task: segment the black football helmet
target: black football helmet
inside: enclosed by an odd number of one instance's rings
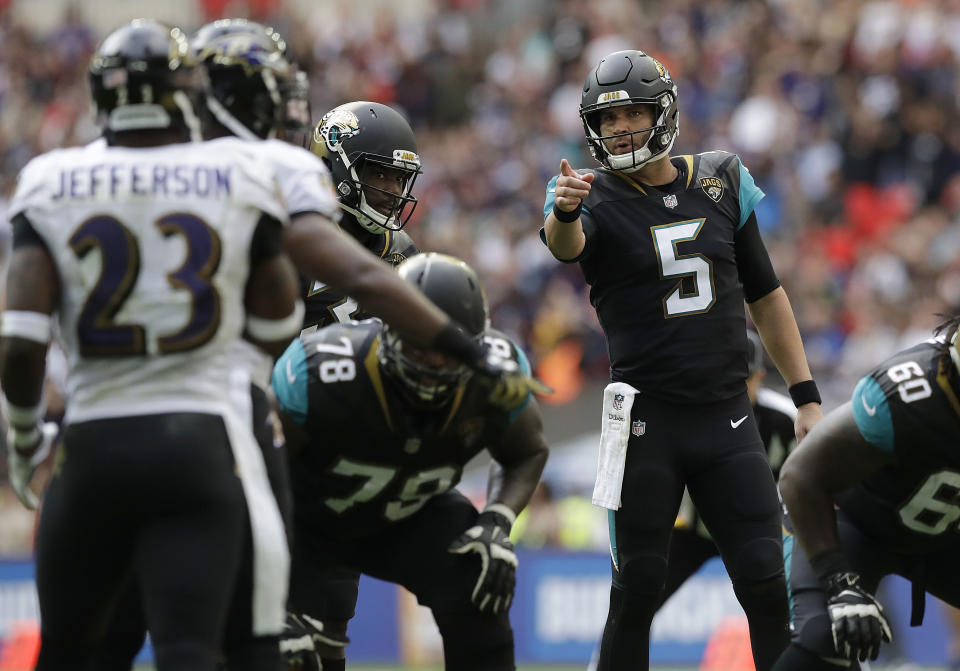
[[[283,90],[293,82],[296,70],[268,36],[244,32],[223,34],[209,41],[197,55],[206,71],[210,83],[206,101],[209,112],[216,121],[234,135],[247,139],[265,139],[275,137],[283,125],[286,113],[286,103]]]
[[[269,39],[288,61],[294,60],[286,42],[273,27],[243,18],[227,18],[213,21],[204,25],[196,31],[190,40],[191,46],[197,56],[213,41],[226,35],[247,34]]]
[[[407,223],[418,201],[411,193],[421,165],[414,134],[408,122],[397,111],[381,103],[358,101],[341,105],[326,113],[314,130],[310,149],[326,162],[331,171],[342,209],[354,216],[361,226],[372,233],[381,233],[385,230],[399,230]],[[395,193],[363,181],[362,174],[366,170],[377,167],[399,172],[404,180],[400,193]]]
[[[419,289],[455,322],[462,326],[469,335],[480,341],[489,325],[488,308],[484,291],[474,270],[464,262],[454,257],[437,253],[426,253],[411,257],[396,267],[401,278]],[[469,377],[471,370],[464,364],[454,361],[444,367],[432,366],[423,361],[423,353],[432,351],[407,345],[389,325],[383,324],[378,354],[383,371],[396,382],[408,400],[417,407],[428,408],[440,407],[450,400],[460,384]]]
[[[108,141],[118,132],[173,128],[184,130],[184,140],[201,140],[201,132],[198,112],[205,86],[205,79],[190,50],[186,35],[179,29],[151,19],[137,19],[107,35],[92,58],[89,69],[89,79],[93,104],[98,116],[104,121],[104,134]]]
[[[579,113],[583,124],[587,142],[593,156],[606,168],[626,172],[633,172],[650,162],[659,159],[670,151],[679,132],[678,119],[677,86],[667,70],[658,60],[639,50],[617,51],[603,58],[587,77],[584,85]],[[615,155],[608,151],[604,142],[617,136],[601,136],[598,111],[611,107],[633,104],[650,104],[656,107],[654,126],[629,133],[632,137],[647,130],[652,131],[643,146],[634,145],[632,153]]]

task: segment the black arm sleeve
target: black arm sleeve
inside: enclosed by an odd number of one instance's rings
[[[11,221],[13,228],[13,248],[30,247],[38,246],[43,248],[49,250],[45,241],[35,229],[32,224],[25,215],[21,212],[14,217]]]
[[[263,213],[258,223],[252,238],[250,248],[250,260],[251,268],[255,267],[259,262],[272,258],[283,252],[283,226],[281,222]]]
[[[751,303],[765,296],[780,286],[780,282],[774,270],[760,234],[755,213],[751,213],[744,225],[736,232],[734,237],[736,261],[740,280],[743,287],[744,296],[747,303]]]

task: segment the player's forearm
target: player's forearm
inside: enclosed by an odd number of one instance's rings
[[[0,339],[0,386],[9,403],[21,407],[32,407],[41,402],[45,373],[45,360],[47,347],[38,343],[20,338],[5,338]]]
[[[535,490],[547,460],[547,450],[529,455],[521,460],[505,466],[495,464],[491,467],[491,471],[487,495],[488,504],[499,503],[507,506],[517,514],[526,507]]]
[[[27,246],[15,250],[12,258],[6,292],[6,304],[0,328],[0,387],[9,402],[20,407],[36,406],[41,400],[45,374],[46,355],[51,335],[51,316],[59,301],[59,280],[52,258],[46,248],[41,246]]]
[[[364,248],[355,240],[335,227],[331,222],[312,214],[298,216],[285,232],[284,243],[286,251],[298,269],[312,279],[319,280],[354,298],[364,311],[387,322],[405,338],[418,345],[431,345],[449,321],[448,317],[419,292],[398,277],[395,271]]]
[[[766,349],[788,386],[812,379],[798,327],[788,297],[781,286],[753,303],[748,304],[748,308]]]
[[[554,214],[550,212],[544,223],[544,229],[547,245],[552,254],[559,260],[567,260],[574,259],[582,253],[585,245],[585,237],[580,218],[568,223],[559,221]]]
[[[788,511],[794,535],[801,545],[807,557],[814,557],[826,551],[840,548],[832,497],[810,475],[799,468],[788,458],[781,471],[779,485],[781,496]]]

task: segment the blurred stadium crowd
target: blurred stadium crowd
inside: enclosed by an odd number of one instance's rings
[[[954,121],[960,87],[960,0],[683,0],[631,2],[616,0],[439,0],[403,3],[328,2],[197,0],[196,24],[221,16],[245,15],[277,27],[310,75],[313,116],[347,100],[366,99],[394,105],[407,115],[416,131],[425,173],[415,186],[420,202],[408,230],[425,250],[453,252],[479,269],[488,291],[495,325],[524,342],[541,375],[558,389],[558,401],[573,399],[584,380],[606,378],[608,364],[605,345],[578,268],[557,263],[538,239],[546,183],[566,156],[575,167],[592,167],[577,112],[584,75],[603,55],[621,48],[643,48],[664,62],[679,85],[681,133],[674,154],[723,149],[738,152],[767,196],[756,211],[778,274],[792,300],[814,373],[829,407],[844,399],[861,373],[898,347],[927,337],[939,316],[960,309],[960,129]],[[86,65],[101,35],[78,1],[50,31],[33,28],[17,19],[10,0],[0,0],[0,214],[21,168],[32,156],[55,147],[87,142],[97,135],[87,105]],[[0,535],[0,552],[16,550],[14,541]],[[0,487],[0,530],[7,506]]]

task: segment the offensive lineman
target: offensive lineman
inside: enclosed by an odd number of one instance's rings
[[[510,526],[531,496],[547,458],[538,406],[532,396],[508,410],[490,405],[482,385],[461,364],[434,350],[415,347],[375,320],[330,325],[293,343],[274,368],[273,385],[288,428],[294,496],[294,555],[289,602],[295,623],[311,633],[317,621],[344,623],[354,614],[355,587],[350,601],[327,590],[330,567],[340,567],[404,585],[432,610],[443,638],[446,669],[496,671],[514,669],[513,638],[507,614],[513,592],[516,561],[509,538]],[[503,334],[489,328],[484,293],[473,270],[455,258],[433,253],[414,256],[397,267],[401,278],[420,289],[489,348],[527,368],[525,357]],[[486,447],[498,466],[491,472],[487,506],[481,514],[455,489],[465,463]]]
[[[889,357],[858,382],[850,401],[828,414],[783,465],[780,487],[793,537],[785,541],[785,558],[790,571],[790,589],[793,606],[793,640],[773,669],[780,671],[821,671],[860,668],[858,661],[876,659],[882,640],[890,641],[893,635],[883,610],[873,595],[881,578],[893,572],[913,581],[913,624],[921,623],[926,591],[955,607],[960,606],[960,585],[956,573],[956,558],[960,545],[956,532],[960,513],[960,354],[957,349],[958,316],[937,327],[938,336]]]

